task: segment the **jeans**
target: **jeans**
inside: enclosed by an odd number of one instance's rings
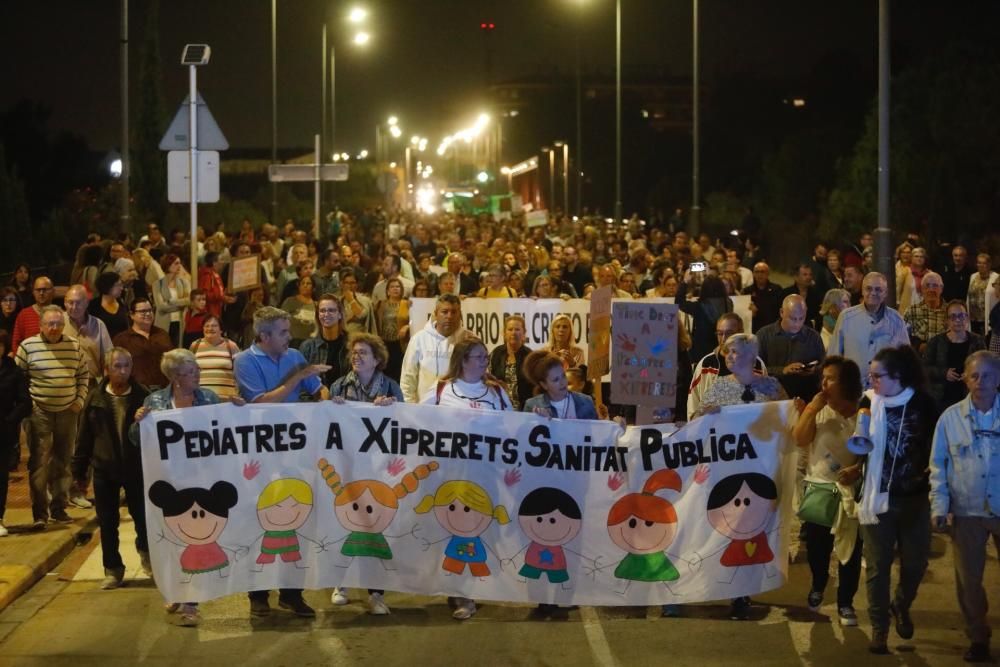
[[[894,594],[893,602],[899,609],[908,610],[915,598],[920,584],[927,567],[930,547],[930,505],[927,493],[911,496],[890,496],[888,510],[878,516],[879,524],[861,526],[867,571],[867,591],[872,629],[887,631],[889,623],[890,585],[891,568],[897,544],[900,555],[899,581]]]
[[[125,480],[116,479],[103,475],[99,470],[95,470],[93,480],[96,511],[100,527],[103,566],[107,570],[121,570],[124,566],[119,550],[119,525],[120,521],[119,498],[120,489],[124,488],[129,512],[133,520],[136,533],[135,547],[140,552],[145,553],[149,550],[145,518],[145,509],[143,493],[143,483],[141,477]]]
[[[302,597],[302,589],[289,589],[281,588],[279,591],[279,600],[292,600]],[[262,600],[267,601],[270,591],[267,590],[248,591],[248,597],[251,601],[256,600]]]
[[[17,444],[16,440],[13,444],[0,442],[0,522],[2,522],[5,513],[9,482],[9,477],[11,464]]]
[[[823,592],[828,584],[830,558],[834,545],[834,536],[830,533],[830,528],[805,521],[803,525],[805,530],[808,561],[812,576],[812,591]],[[848,563],[838,563],[837,607],[853,607],[853,600],[859,585],[861,566],[862,540],[859,535]]]
[[[983,586],[983,577],[986,560],[988,542],[991,536],[999,557],[1000,555],[1000,518],[994,517],[955,516],[952,537],[957,597],[966,625],[966,633],[971,642],[988,643],[991,633],[987,617],[988,607],[986,592]]]
[[[70,484],[70,462],[77,435],[78,414],[68,409],[58,412],[51,412],[35,405],[28,421],[29,451],[28,468],[33,517],[37,521],[47,519],[50,511],[65,510]]]

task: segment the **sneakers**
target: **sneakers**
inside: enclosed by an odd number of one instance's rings
[[[810,591],[807,597],[807,607],[813,612],[819,612],[823,602],[823,593],[816,591]]]
[[[466,620],[472,617],[478,611],[474,600],[462,598],[458,598],[455,610],[452,615],[455,620]]]
[[[153,572],[151,564],[150,555],[148,551],[139,551],[140,561],[140,567],[145,576],[152,578],[153,576]]]
[[[40,531],[44,530],[47,524],[47,520],[43,518],[37,518],[33,520],[31,527],[31,531]]]
[[[292,611],[297,616],[308,618],[314,618],[316,614],[315,610],[306,603],[300,594],[295,597],[283,599],[279,596],[278,604],[280,608]]]
[[[349,603],[348,597],[343,589],[339,587],[335,587],[331,594],[331,603],[336,606],[343,606]]]
[[[65,509],[60,508],[52,511],[51,514],[51,520],[56,523],[64,524],[68,524],[73,523],[74,519],[66,513]]]
[[[125,575],[125,567],[119,568],[105,568],[105,577],[102,581],[100,588],[102,590],[112,590],[121,586]]]
[[[838,610],[841,625],[847,627],[856,627],[858,624],[857,614],[852,606],[840,606]]]
[[[879,629],[873,628],[871,640],[869,646],[869,652],[878,655],[888,655],[890,652],[887,645],[888,631],[884,629]]]
[[[729,616],[731,620],[744,621],[749,619],[751,606],[749,597],[742,597],[734,598],[731,602]]]
[[[894,602],[890,604],[889,610],[895,621],[895,630],[899,637],[907,640],[912,638],[914,633],[914,626],[908,610],[901,607]]]
[[[368,600],[369,612],[373,615],[386,615],[390,614],[390,610],[384,601],[382,593],[371,593]]]
[[[80,509],[91,509],[93,505],[84,495],[80,494],[76,494],[71,496],[69,500],[70,504]]]
[[[179,611],[180,607],[181,607],[181,603],[166,603],[164,606],[165,613],[169,614],[173,614]]]
[[[271,610],[267,597],[261,598],[250,598],[250,613],[252,617],[265,617],[269,615]]]
[[[4,537],[8,536],[9,532],[7,528],[4,525],[2,521],[0,521],[0,537]]]
[[[178,624],[183,627],[194,627],[198,625],[200,621],[200,616],[197,604],[180,604],[178,612],[180,616]]]
[[[664,604],[661,608],[661,616],[665,618],[680,618],[682,615],[682,607],[678,604]]]
[[[989,644],[985,642],[973,642],[963,656],[964,661],[975,663],[990,662],[992,659],[990,652]]]

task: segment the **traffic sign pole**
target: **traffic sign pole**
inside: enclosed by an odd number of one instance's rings
[[[197,67],[193,65],[189,67],[189,119],[190,129],[189,133],[190,207],[190,260],[192,284],[197,284],[198,276],[197,252],[198,178],[197,172],[198,164],[197,135]]]
[[[322,181],[321,176],[322,159],[321,148],[321,139],[320,135],[314,135],[314,151],[315,155],[314,178],[314,204],[313,239],[319,239],[321,204],[321,185]]]

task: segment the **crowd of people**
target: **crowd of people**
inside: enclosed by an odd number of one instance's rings
[[[0,292],[0,404],[6,411],[0,446],[12,462],[0,466],[0,520],[22,429],[27,444],[33,529],[74,521],[66,507],[97,508],[105,573],[102,588],[118,588],[126,574],[117,543],[121,493],[136,524],[136,544],[144,571],[151,572],[144,522],[138,423],[151,411],[232,401],[238,404],[319,401],[407,402],[493,410],[524,410],[559,418],[632,420],[628,407],[605,404],[588,380],[569,316],[555,316],[541,349],[528,349],[524,319],[514,314],[503,323],[503,342],[493,350],[463,327],[464,298],[588,299],[596,288],[609,287],[616,298],[673,298],[684,316],[678,337],[678,402],[664,419],[681,423],[735,404],[795,399],[799,417],[790,427],[801,452],[800,514],[812,580],[807,606],[818,612],[828,583],[830,555],[838,558],[837,611],[843,626],[858,625],[853,603],[864,559],[873,653],[886,653],[890,620],[903,639],[914,635],[910,609],[927,565],[932,528],[952,533],[957,594],[971,644],[966,659],[989,659],[989,629],[982,581],[988,535],[1000,546],[1000,309],[996,305],[1000,282],[987,253],[972,254],[962,245],[934,247],[910,238],[896,249],[896,308],[889,306],[889,279],[873,270],[872,236],[841,247],[819,242],[785,288],[773,283],[757,225],[721,239],[687,234],[681,217],[644,223],[635,217],[615,228],[598,218],[555,217],[545,226],[526,228],[523,220],[461,215],[419,216],[370,210],[351,216],[338,210],[329,216],[319,239],[288,222],[283,227],[243,223],[238,232],[166,237],[154,223],[142,237],[105,240],[93,234],[79,250],[59,307],[54,281],[21,264]],[[410,330],[411,298],[434,297],[434,312],[426,325]],[[256,256],[256,282],[234,290],[233,261]],[[277,605],[303,616],[315,615],[299,590],[280,590]],[[197,604],[171,603],[183,626],[199,623]],[[251,615],[270,614],[268,590],[249,593]],[[467,619],[477,612],[475,600],[453,598],[454,618]],[[372,614],[389,614],[383,591],[371,589],[367,600]],[[733,306],[736,295],[750,296],[750,331]],[[731,603],[731,618],[748,619],[751,600],[743,597]],[[163,491],[164,514],[187,511]],[[194,241],[199,261],[197,272],[184,265]],[[899,585],[890,592],[890,571],[898,553]],[[347,590],[334,589],[332,603],[347,604]],[[663,615],[684,613],[669,605]]]

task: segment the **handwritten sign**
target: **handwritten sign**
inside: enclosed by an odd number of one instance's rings
[[[672,304],[615,301],[612,305],[612,327],[614,339],[614,351],[611,358],[611,394],[613,402],[620,404],[673,407],[676,399],[678,306]]]

